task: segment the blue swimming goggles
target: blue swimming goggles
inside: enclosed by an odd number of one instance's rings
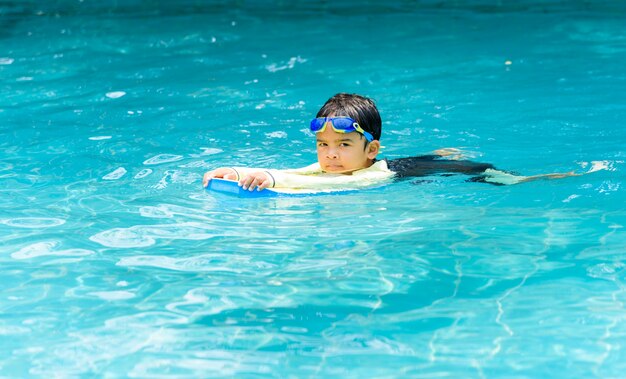
[[[332,127],[335,132],[342,133],[358,132],[364,136],[368,142],[372,142],[374,140],[373,135],[363,130],[357,122],[353,119],[349,117],[319,117],[312,120],[310,124],[310,130],[316,133],[324,131],[326,126],[329,121]]]

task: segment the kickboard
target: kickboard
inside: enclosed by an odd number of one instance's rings
[[[265,189],[260,191],[254,190],[253,191],[245,190],[241,187],[240,187],[236,181],[214,178],[209,181],[209,185],[205,188],[209,191],[217,192],[242,198],[260,198],[283,197],[296,197],[322,195],[347,193],[356,191],[354,190],[338,190],[333,191],[327,190],[312,190],[290,189]]]

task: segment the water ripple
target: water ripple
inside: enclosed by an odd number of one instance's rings
[[[126,92],[122,91],[111,91],[113,92],[108,92],[104,95],[109,98],[114,99],[120,98],[126,95]]]
[[[186,223],[159,225],[139,225],[126,228],[115,228],[98,233],[90,237],[89,239],[104,246],[111,247],[125,248],[136,247],[146,247],[154,244],[158,238],[166,239],[197,240],[203,240],[215,237],[212,226],[193,222]]]
[[[119,179],[124,176],[127,172],[127,171],[124,167],[120,167],[118,168],[112,172],[102,177],[104,178],[101,179],[108,180],[115,180]]]
[[[30,228],[35,229],[42,228],[59,226],[65,224],[66,220],[55,218],[26,217],[21,218],[5,219],[0,219],[0,224],[3,224],[9,226],[21,228]]]
[[[244,256],[232,254],[204,254],[188,258],[176,258],[163,256],[147,255],[143,255],[127,257],[122,258],[117,264],[118,266],[131,267],[153,267],[178,271],[197,272],[226,272],[240,274],[260,275],[258,269],[268,269],[276,266],[265,262],[254,261],[251,256]]]
[[[172,162],[179,161],[183,159],[184,157],[180,155],[166,154],[160,154],[148,159],[143,162],[144,165],[155,165]]]
[[[104,300],[110,301],[117,300],[125,300],[130,299],[135,297],[134,293],[127,291],[97,291],[89,293],[89,294],[100,298]]]
[[[46,242],[40,242],[29,245],[11,254],[11,257],[18,260],[25,259],[29,259],[44,256],[53,256],[76,257],[80,257],[95,254],[95,252],[91,250],[75,248],[76,249],[55,250],[59,243],[55,241],[50,241]]]
[[[134,176],[134,179],[140,179],[145,177],[149,175],[153,172],[151,169],[143,169]]]

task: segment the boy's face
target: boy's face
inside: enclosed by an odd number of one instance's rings
[[[367,141],[359,132],[343,133],[335,132],[329,124],[323,131],[316,133],[318,162],[324,172],[343,174],[350,174],[354,171],[371,166],[379,150],[379,142],[375,140],[365,146]]]

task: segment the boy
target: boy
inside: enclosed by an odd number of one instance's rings
[[[380,147],[380,142],[382,122],[378,110],[371,99],[355,94],[339,93],[332,97],[325,103],[311,122],[310,129],[316,134],[318,162],[300,169],[282,170],[224,167],[208,172],[204,175],[202,186],[206,187],[211,179],[216,178],[236,180],[242,188],[252,191],[268,188],[288,188],[331,189],[351,187],[363,187],[382,182],[394,177],[412,177],[436,174],[457,174],[476,175],[469,180],[499,184],[514,184],[544,178],[551,179],[577,175],[572,172],[560,174],[550,174],[527,177],[514,175],[497,170],[491,164],[479,163],[465,160],[441,159],[446,156],[459,155],[459,151],[455,149],[440,149],[429,155],[388,160],[376,160]]]

